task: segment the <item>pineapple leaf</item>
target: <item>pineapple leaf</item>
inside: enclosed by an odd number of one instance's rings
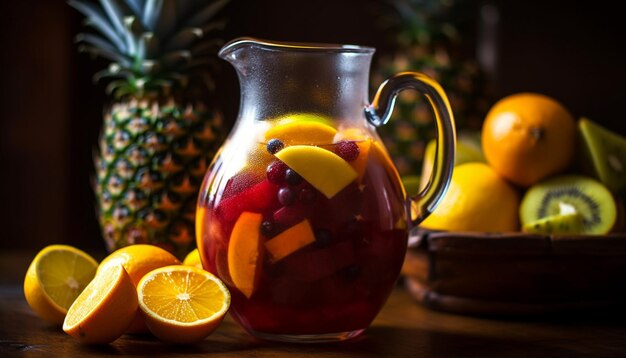
[[[134,74],[127,70],[122,70],[113,66],[109,68],[99,71],[93,76],[94,82],[98,82],[103,79],[108,78],[122,78],[127,79],[134,76]]]
[[[86,43],[91,45],[97,48],[101,48],[107,51],[112,52],[116,52],[119,50],[112,44],[108,40],[97,35],[89,34],[81,33],[83,34],[79,34],[75,37],[75,41],[79,43]]]
[[[190,20],[186,21],[186,26],[196,27],[205,25],[213,16],[227,4],[229,0],[218,0],[208,5],[194,15]]]
[[[86,16],[85,24],[92,27],[101,33],[122,52],[126,52],[126,46],[125,44],[116,32],[106,17],[106,15],[96,6],[92,4],[75,0],[69,0],[68,4]]]
[[[129,16],[133,15],[131,11],[122,3],[116,0],[100,0],[101,5],[108,17],[113,26],[118,34],[123,34],[126,32],[123,20],[125,16]]]
[[[116,81],[112,81],[107,85],[105,90],[107,94],[111,94],[115,93],[117,97],[118,92],[124,88],[128,90],[131,90],[127,87],[129,86],[129,81],[125,80],[114,80]]]
[[[131,65],[130,60],[125,56],[117,52],[112,52],[99,48],[83,44],[78,48],[79,52],[87,52],[99,57],[102,57],[118,63],[123,66],[128,67]]]
[[[204,55],[210,55],[214,54],[216,49],[220,47],[224,43],[218,39],[211,39],[213,40],[208,40],[198,44],[192,48],[192,56],[196,57]]]
[[[187,48],[197,40],[203,37],[203,33],[202,29],[198,28],[188,28],[184,29],[170,39],[163,49],[166,51],[173,51]]]
[[[142,10],[144,5],[144,1],[142,0],[126,0],[127,5],[135,15],[138,15],[142,13]]]
[[[135,54],[135,58],[136,56],[137,50],[137,44],[139,41],[138,37],[141,35],[139,35],[142,31],[142,27],[139,23],[134,16],[128,16],[123,19],[125,28],[128,29],[124,33],[125,40],[127,45],[129,54]],[[134,59],[136,60],[137,63],[137,58]]]
[[[165,0],[146,0],[144,7],[143,16],[142,21],[149,30],[153,32],[156,26],[156,24],[162,10],[163,2]]]
[[[212,31],[217,30],[221,30],[226,26],[226,22],[225,20],[221,20],[219,21],[215,21],[203,27],[202,28],[203,33],[206,34]]]

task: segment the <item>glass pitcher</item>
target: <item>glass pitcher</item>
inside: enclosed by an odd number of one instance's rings
[[[199,197],[196,219],[197,242],[204,267],[224,281],[232,293],[231,314],[247,332],[261,339],[297,342],[338,341],[358,336],[369,326],[387,299],[398,277],[405,254],[408,232],[432,212],[447,188],[451,176],[455,146],[455,131],[452,113],[445,93],[436,82],[422,74],[411,72],[397,74],[381,85],[372,103],[368,103],[369,66],[375,49],[349,45],[282,43],[242,37],[226,44],[218,54],[236,68],[240,83],[241,98],[239,115],[234,127],[206,174]],[[375,130],[389,119],[397,92],[411,88],[428,97],[437,122],[437,154],[429,185],[416,196],[408,199],[396,170]]]

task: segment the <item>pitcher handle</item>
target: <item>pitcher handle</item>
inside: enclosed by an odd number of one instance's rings
[[[428,100],[435,116],[437,132],[434,166],[427,185],[420,193],[407,199],[406,204],[412,226],[416,226],[431,213],[432,213],[446,192],[453,172],[456,138],[455,127],[453,115],[447,96],[441,86],[435,81],[426,75],[415,72],[400,72],[381,84],[370,106],[366,107],[365,112],[366,117],[370,123],[377,127],[381,126],[387,123],[392,113],[395,101],[399,92],[406,89],[414,89],[424,95]]]

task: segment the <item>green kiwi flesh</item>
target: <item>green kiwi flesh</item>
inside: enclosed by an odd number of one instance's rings
[[[527,233],[540,234],[580,234],[584,232],[583,227],[583,217],[578,213],[571,213],[573,214],[554,215],[531,222],[523,226],[522,231]]]
[[[564,175],[552,178],[533,185],[525,194],[520,207],[520,220],[523,227],[539,220],[558,215],[579,214],[582,218],[582,226],[580,234],[601,235],[608,233],[615,223],[617,210],[615,201],[610,191],[601,183],[594,179],[578,175]]]
[[[616,194],[623,194],[626,190],[626,138],[608,130],[586,118],[581,118],[579,122],[579,131],[581,139],[583,163],[583,172],[599,180],[612,192]]]

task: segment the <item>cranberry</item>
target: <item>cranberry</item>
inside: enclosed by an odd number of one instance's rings
[[[272,139],[268,142],[266,147],[268,152],[272,154],[275,154],[284,148],[284,143],[278,139]]]
[[[343,159],[349,162],[356,160],[360,153],[360,149],[356,143],[352,141],[341,141],[335,144],[334,152]]]
[[[267,177],[268,181],[274,184],[279,185],[283,183],[285,179],[285,175],[288,168],[286,164],[281,161],[275,161],[268,166],[266,172]]]
[[[294,190],[288,187],[282,187],[278,192],[278,199],[281,205],[286,206],[293,204],[296,198],[296,195]]]
[[[296,172],[292,169],[287,169],[285,173],[285,179],[288,185],[292,186],[296,186],[300,184],[303,180],[301,176]]]
[[[351,282],[355,280],[360,274],[361,272],[361,268],[360,266],[356,264],[352,264],[344,269],[342,272],[343,276],[346,281]]]

